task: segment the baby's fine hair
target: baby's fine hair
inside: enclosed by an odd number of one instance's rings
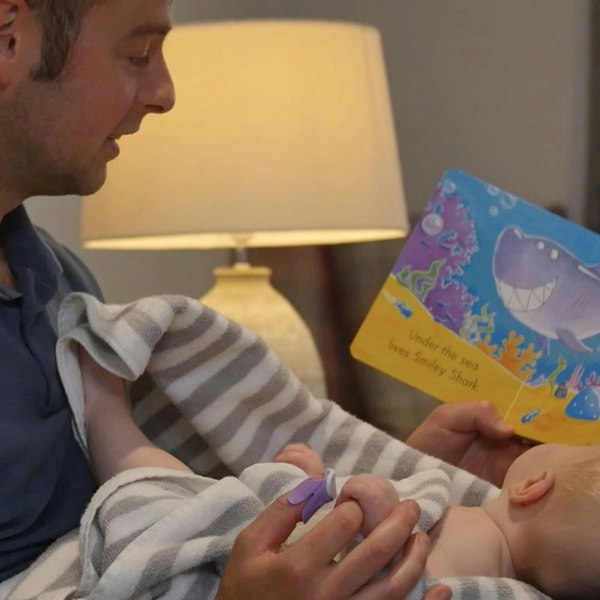
[[[551,596],[557,600],[597,600],[600,596],[600,454],[556,469],[556,484],[550,510],[544,518],[557,520],[565,534],[564,538],[551,541],[564,556],[565,563],[569,563],[573,556],[579,555],[582,562],[580,575],[576,581],[565,582],[565,591],[557,591]],[[574,545],[579,545],[575,550]],[[569,552],[572,547],[573,553]]]

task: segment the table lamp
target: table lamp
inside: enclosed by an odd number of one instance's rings
[[[390,239],[407,235],[408,225],[392,112],[379,33],[371,27],[347,23],[303,21],[238,21],[176,27],[165,43],[165,54],[177,91],[177,104],[169,114],[146,119],[139,135],[121,139],[121,157],[111,164],[106,185],[97,195],[84,199],[80,232],[85,247],[100,249],[145,249],[236,248],[237,258],[233,267],[216,269],[217,285],[201,300],[258,332],[315,394],[325,396],[323,369],[310,331],[287,300],[269,285],[269,269],[249,266],[245,250],[250,247],[327,244]]]

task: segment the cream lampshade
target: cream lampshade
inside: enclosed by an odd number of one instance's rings
[[[165,53],[177,90],[177,105],[169,114],[145,120],[141,133],[121,140],[121,157],[111,164],[107,183],[100,193],[84,200],[80,233],[85,247],[103,249],[175,249],[232,247],[236,248],[337,243],[389,239],[406,235],[408,227],[399,159],[379,32],[368,26],[333,22],[287,21],[247,21],[177,27],[166,40]],[[251,267],[240,265],[216,276],[221,279],[237,278],[236,290],[227,293],[247,305],[256,293],[247,282]],[[301,379],[307,355],[317,353],[311,338],[308,349],[296,351],[297,357],[289,359]],[[261,304],[251,311],[262,314],[274,329],[279,327],[270,307]],[[286,360],[285,346],[299,345],[295,333],[292,341],[279,340],[275,349]],[[316,379],[323,379],[320,364],[314,370]],[[212,292],[203,299],[210,304],[216,295]],[[256,276],[268,285],[267,273]]]

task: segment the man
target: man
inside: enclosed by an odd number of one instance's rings
[[[145,0],[102,3],[83,15],[93,2],[25,0],[0,2],[0,200],[2,263],[2,396],[1,408],[3,433],[1,440],[0,579],[6,579],[29,565],[55,538],[76,526],[95,486],[89,468],[70,431],[70,418],[54,362],[56,304],[68,292],[76,289],[99,293],[90,275],[76,259],[53,241],[34,232],[20,204],[33,194],[88,194],[97,190],[105,180],[107,162],[118,154],[118,137],[135,132],[146,114],[166,112],[174,105],[174,90],[160,48],[170,25],[170,3],[165,0]],[[69,49],[66,43],[74,40],[79,29],[78,41]]]
[[[174,90],[162,53],[162,44],[171,26],[170,0],[0,0],[0,390],[0,584],[25,570],[56,538],[76,527],[95,486],[86,461],[72,434],[70,411],[57,373],[54,355],[56,316],[59,303],[71,290],[100,294],[95,281],[77,258],[45,234],[33,229],[21,204],[30,195],[92,194],[104,184],[107,163],[119,155],[118,138],[136,132],[145,116],[169,111],[175,102]],[[340,506],[311,535],[283,553],[278,548],[288,536],[298,516],[281,498],[241,535],[230,559],[218,598],[278,598],[283,585],[292,585],[288,598],[305,598],[318,586],[319,595],[334,589],[339,598],[398,598],[408,591],[421,574],[427,552],[427,539],[409,537],[417,515],[411,504],[399,504],[355,555],[357,563],[332,563],[342,532],[358,531],[362,514],[353,502]],[[474,457],[485,462],[489,450],[511,457],[515,448],[509,442],[478,448],[480,437],[505,440],[511,435],[488,406],[438,412],[413,441],[430,452],[447,446],[452,452],[441,456],[458,462]],[[411,539],[404,558],[386,578],[365,592],[363,585]],[[444,589],[432,592],[428,598],[444,597]]]

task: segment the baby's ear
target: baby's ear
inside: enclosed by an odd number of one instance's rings
[[[531,477],[509,485],[508,492],[510,502],[523,507],[531,505],[539,501],[545,497],[547,493],[551,491],[554,486],[555,480],[555,475],[553,471],[549,470],[545,470]]]

